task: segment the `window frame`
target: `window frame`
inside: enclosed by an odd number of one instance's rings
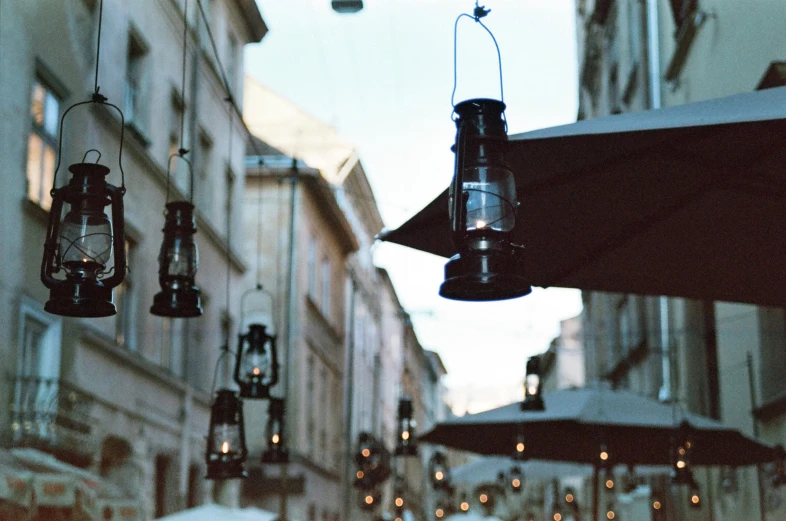
[[[28,91],[28,104],[29,130],[27,136],[25,163],[26,198],[46,210],[50,208],[52,203],[50,192],[55,172],[60,133],[60,120],[62,116],[64,96],[62,89],[58,88],[58,82],[39,65],[33,78]],[[37,197],[31,197],[31,140],[35,137],[40,141],[41,147],[38,159],[38,168],[36,174],[39,186]],[[41,124],[37,124],[33,111],[36,90],[40,87],[43,91],[42,120]],[[58,104],[54,114],[54,134],[50,133],[47,129],[47,109],[51,98]],[[52,150],[51,172],[49,177],[45,171],[46,162],[45,157],[47,148]]]

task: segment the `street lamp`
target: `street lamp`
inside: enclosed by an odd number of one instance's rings
[[[524,386],[524,399],[521,405],[521,411],[541,411],[545,409],[542,397],[541,380],[541,357],[536,355],[529,358],[526,365],[526,372]]]
[[[164,236],[159,255],[159,283],[162,291],[155,295],[153,304],[149,311],[154,315],[177,318],[188,318],[202,315],[201,300],[201,293],[194,281],[198,265],[198,249],[193,237],[197,230],[194,214],[194,205],[185,200],[166,203],[165,222],[163,230]]]
[[[408,398],[403,398],[399,400],[398,409],[399,436],[395,451],[395,456],[417,456],[418,453],[414,430],[416,423],[412,417],[413,410],[412,401]]]
[[[278,382],[278,365],[276,343],[276,337],[267,334],[265,325],[257,324],[250,324],[247,333],[238,335],[238,342],[234,378],[240,388],[240,396],[244,398],[259,399],[270,398],[270,388]]]
[[[54,314],[73,317],[102,317],[114,315],[116,310],[112,300],[112,289],[123,282],[126,270],[125,243],[123,204],[124,187],[116,187],[106,182],[106,177],[110,171],[105,165],[81,162],[68,167],[72,175],[68,184],[57,189],[53,181],[52,200],[41,268],[41,281],[50,291],[50,297],[45,306],[45,310]],[[111,205],[112,222],[107,217],[103,208]],[[62,270],[65,274],[65,279],[54,278],[54,274]],[[67,204],[67,211],[61,222],[63,206]],[[114,263],[113,268],[106,268],[113,257]],[[113,271],[112,276],[105,276]]]
[[[215,399],[211,408],[210,426],[208,435],[206,460],[207,466],[207,479],[233,479],[246,477],[245,462],[247,451],[245,439],[242,402],[235,391],[224,388],[217,391]]]
[[[261,457],[261,462],[274,464],[285,463],[289,462],[289,456],[284,437],[285,405],[284,399],[280,398],[270,397],[268,405],[268,417],[266,427],[266,433],[267,447]]]

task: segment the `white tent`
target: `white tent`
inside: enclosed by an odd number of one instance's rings
[[[160,521],[265,521],[273,521],[278,518],[278,514],[260,509],[256,508],[232,508],[214,504],[207,504],[160,518]]]

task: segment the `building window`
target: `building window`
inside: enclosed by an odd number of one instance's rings
[[[197,175],[195,191],[195,201],[202,212],[208,219],[212,219],[214,214],[214,199],[213,195],[214,191],[213,180],[211,173],[213,169],[213,140],[204,132],[200,132],[197,145],[197,149],[195,157],[196,175]]]
[[[148,108],[147,91],[148,47],[137,33],[131,32],[128,37],[127,52],[127,64],[124,93],[124,114],[125,122],[140,134],[144,135],[147,129],[146,120]]]
[[[322,261],[321,270],[321,311],[325,318],[329,319],[331,311],[331,265],[328,257],[324,257]]]
[[[185,366],[185,343],[187,336],[187,322],[181,319],[163,318],[161,322],[160,338],[161,352],[160,365],[173,373],[176,377],[183,377]]]
[[[33,85],[31,100],[31,112],[32,126],[28,141],[27,174],[28,198],[48,210],[51,206],[52,201],[50,191],[53,182],[58,136],[58,130],[60,111],[60,101],[51,88],[40,79],[36,78]]]
[[[312,301],[316,302],[317,276],[317,249],[316,240],[313,235],[309,234],[308,255],[307,259],[308,267],[308,294]]]
[[[137,289],[132,272],[128,270],[125,278],[122,284],[115,289],[115,302],[117,310],[115,332],[115,339],[117,344],[131,350],[137,350],[136,328],[137,324]],[[125,242],[125,252],[129,267],[134,264],[133,259],[135,255],[135,244],[127,238]]]

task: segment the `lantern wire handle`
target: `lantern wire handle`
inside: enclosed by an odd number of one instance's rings
[[[66,117],[71,110],[77,107],[88,104],[99,104],[114,108],[118,113],[120,117],[120,139],[118,161],[121,177],[120,194],[124,195],[126,191],[124,177],[124,172],[122,164],[122,156],[124,139],[125,121],[122,110],[114,104],[108,102],[107,97],[100,93],[100,88],[98,84],[98,78],[101,38],[103,7],[103,0],[99,0],[99,9],[98,32],[96,48],[96,61],[94,85],[94,91],[89,100],[75,103],[68,108],[63,114],[60,120],[58,142],[58,149],[56,165],[54,170],[52,188],[50,191],[50,195],[54,196],[54,191],[57,186],[57,176],[62,160],[62,142],[63,130]]]
[[[99,162],[102,155],[100,151],[97,149],[90,149],[85,152],[85,153],[82,159],[82,163],[84,163],[85,162],[87,157],[90,152],[95,152],[99,155],[96,159],[96,163],[98,163],[98,160]]]
[[[190,160],[185,157],[185,155],[188,151],[181,148],[178,152],[169,156],[167,168],[167,181],[166,202],[170,202],[171,171],[172,161],[174,158],[178,158],[186,163],[188,167],[190,183],[189,186],[189,202],[193,205],[194,185],[193,166]]]
[[[232,194],[229,191],[229,183],[227,183],[227,205],[226,230],[226,303],[225,301],[228,324],[225,333],[226,335],[224,348],[225,352],[229,350],[230,329],[229,325],[231,288],[230,282],[231,272],[231,233],[232,209],[231,198]],[[229,117],[229,128],[228,141],[229,153],[228,157],[231,158],[233,135],[233,129],[234,121],[232,108],[230,104]],[[231,102],[231,97],[226,100]]]
[[[500,101],[504,102],[504,97],[502,67],[501,55],[498,43],[492,32],[488,28],[480,19],[488,15],[492,11],[484,6],[479,6],[477,0],[472,15],[463,13],[458,16],[454,24],[454,46],[453,50],[454,66],[454,78],[453,89],[451,97],[451,105],[455,107],[455,94],[457,87],[457,36],[458,24],[461,19],[465,17],[472,19],[482,27],[491,37],[496,49],[497,53],[499,71],[500,91]]]
[[[262,172],[264,163],[260,155],[258,159],[258,183],[257,220],[257,237],[256,280],[256,285],[259,290],[262,290],[261,275],[262,240],[262,227],[263,223],[262,214],[262,202],[263,198],[262,183]]]

